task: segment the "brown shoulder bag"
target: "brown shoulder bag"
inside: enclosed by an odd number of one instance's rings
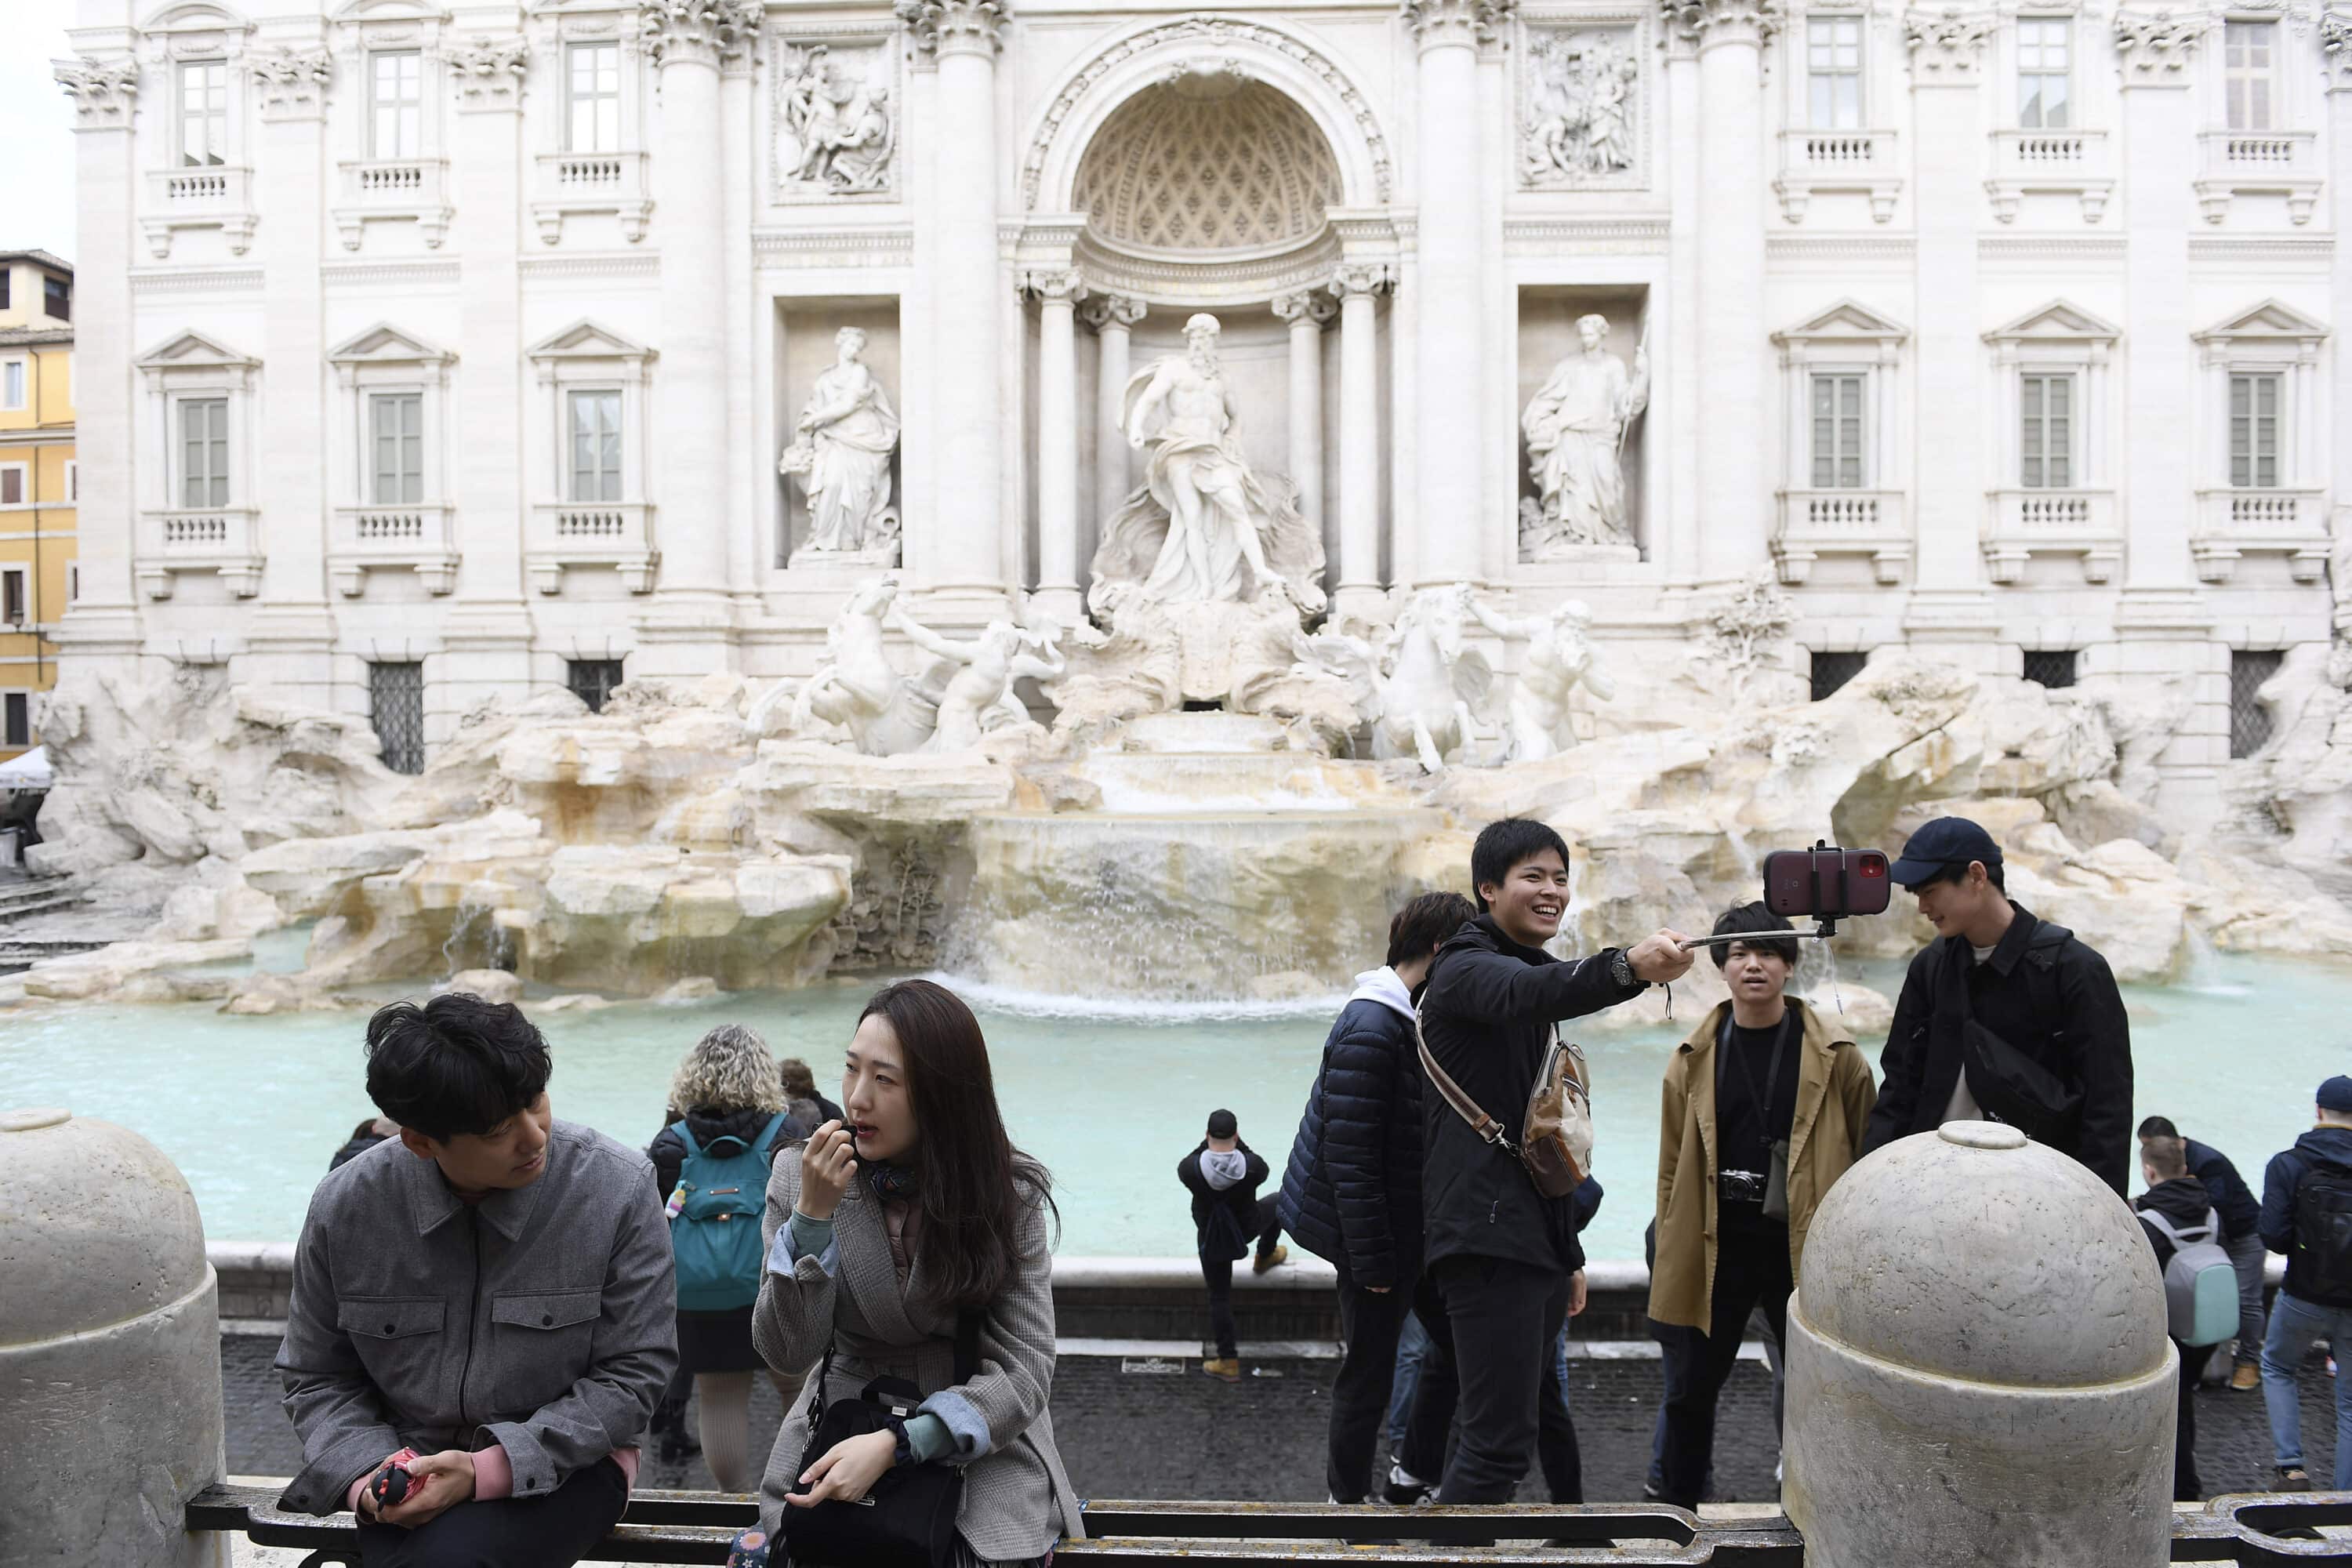
[[[1457,1086],[1438,1064],[1427,1045],[1417,1010],[1414,1020],[1419,1057],[1427,1078],[1451,1107],[1483,1142],[1507,1152],[1519,1162],[1541,1196],[1557,1199],[1573,1193],[1591,1171],[1595,1137],[1586,1060],[1580,1046],[1554,1036],[1526,1105],[1520,1136],[1514,1143],[1503,1126]]]

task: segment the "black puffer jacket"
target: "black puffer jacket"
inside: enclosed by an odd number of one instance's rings
[[[1571,963],[1512,941],[1484,913],[1441,946],[1422,999],[1423,1029],[1433,1057],[1455,1084],[1516,1136],[1556,1022],[1586,1016],[1629,999],[1645,987],[1619,985],[1609,971],[1614,948]],[[1583,1267],[1572,1197],[1544,1200],[1515,1156],[1483,1142],[1432,1085],[1423,1096],[1425,1264],[1457,1255],[1486,1256],[1565,1272]]]
[[[687,1111],[683,1118],[699,1147],[706,1149],[714,1139],[724,1136],[739,1137],[747,1144],[754,1144],[772,1112],[751,1109],[713,1113],[700,1109]],[[687,1153],[684,1142],[677,1137],[673,1125],[665,1126],[646,1151],[653,1164],[657,1194],[665,1203],[676,1187]],[[786,1145],[804,1140],[809,1132],[787,1114],[770,1151],[770,1164]]]
[[[1277,1205],[1283,1227],[1304,1247],[1345,1270],[1356,1287],[1388,1289],[1410,1285],[1419,1273],[1422,1249],[1422,1080],[1412,1022],[1393,1006],[1360,992],[1340,1013],[1328,1037],[1288,1161]],[[1388,976],[1402,1001],[1402,984]]]

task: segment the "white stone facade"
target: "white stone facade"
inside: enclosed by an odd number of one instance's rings
[[[1601,643],[1680,651],[1722,585],[1775,568],[1806,648],[1836,655],[1903,642],[1990,672],[2052,652],[2181,715],[2159,763],[2171,801],[2202,807],[2228,761],[2231,658],[2328,639],[2352,498],[2352,15],[2307,0],[2159,10],[2084,0],[1971,8],[1769,0],[1432,0],[1186,13],[1037,0],[902,0],[898,6],[690,0],[499,5],[379,0],[264,19],[212,1],[81,0],[66,83],[79,123],[82,587],[64,629],[85,669],[137,658],[215,663],[297,700],[366,714],[376,665],[420,664],[426,746],[480,699],[565,681],[569,660],[624,660],[629,675],[804,675],[871,560],[802,552],[807,501],[778,464],[846,325],[903,423],[893,461],[902,582],[929,625],[970,628],[1017,604],[1075,619],[1100,531],[1141,471],[1117,427],[1129,371],[1174,350],[1193,310],[1216,312],[1243,444],[1321,532],[1335,614],[1381,619],[1414,587],[1470,582],[1534,615],[1580,598]],[[1649,379],[1621,444],[1631,544],[1523,552],[1519,503],[1535,496],[1519,413],[1596,313]]]

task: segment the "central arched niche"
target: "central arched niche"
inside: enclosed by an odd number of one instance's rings
[[[1343,203],[1342,175],[1328,141],[1306,110],[1275,86],[1213,68],[1190,71],[1140,90],[1111,114],[1086,149],[1073,187],[1073,207],[1087,214],[1090,236],[1113,250],[1144,254],[1283,251],[1304,245],[1322,234],[1328,208]]]

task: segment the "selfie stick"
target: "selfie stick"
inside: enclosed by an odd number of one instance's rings
[[[1811,931],[1780,931],[1737,932],[1721,935],[1685,939],[1676,945],[1684,951],[1715,945],[1789,939],[1812,939],[1826,940],[1835,934],[1835,921],[1824,921]]]

